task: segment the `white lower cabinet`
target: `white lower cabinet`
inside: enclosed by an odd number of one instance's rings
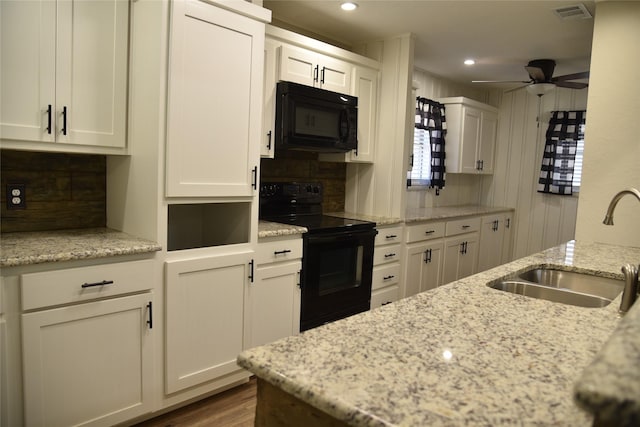
[[[426,222],[407,226],[405,230],[405,247],[403,258],[405,262],[404,287],[404,298],[442,285],[443,237],[445,233],[445,222]]]
[[[260,239],[257,248],[256,259],[257,263],[253,282],[248,287],[246,324],[248,325],[246,341],[248,348],[266,344],[285,337],[298,334],[300,329],[300,309],[301,299],[300,278],[302,251],[302,240],[299,235],[295,237],[280,237]]]
[[[484,271],[492,268],[502,263],[503,255],[503,245],[505,232],[506,222],[505,214],[495,214],[497,215],[483,216],[480,234],[478,265],[478,271]]]
[[[405,297],[438,287],[442,284],[442,262],[444,245],[441,239],[407,246],[405,252],[405,261],[406,265],[405,274]]]
[[[248,296],[248,322],[249,326],[248,341],[249,348],[270,343],[285,337],[298,334],[300,326],[300,277],[301,261],[272,265],[260,266],[256,269],[254,281],[249,287]]]
[[[139,261],[26,274],[21,276],[22,300],[23,311],[22,318],[22,356],[25,426],[61,426],[80,425],[105,426],[120,423],[151,411],[152,407],[154,321],[160,321],[153,318],[152,263]],[[103,291],[112,294],[109,298],[100,297]],[[140,280],[146,289],[140,292]],[[88,301],[75,304],[80,299]],[[129,278],[123,272],[132,273]]]
[[[244,328],[245,292],[253,269],[252,264],[253,251],[248,250],[235,253],[197,258],[170,260],[165,263],[166,297],[166,352],[165,356],[166,370],[166,393],[172,393],[217,379],[242,370],[236,363],[236,357],[244,348]]]
[[[376,235],[374,253],[374,263],[372,279],[372,293],[371,297],[370,308],[374,309],[398,300],[401,296],[400,285],[402,280],[401,273],[401,246],[403,231],[403,225],[394,225],[396,226],[378,227],[378,234]]]
[[[443,284],[449,283],[454,281],[471,275],[477,272],[478,248],[479,237],[477,231],[452,238],[445,239],[444,246],[443,279]]]

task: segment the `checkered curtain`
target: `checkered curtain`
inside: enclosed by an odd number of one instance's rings
[[[584,138],[584,133],[586,110],[578,111],[553,111],[546,134],[546,141],[538,187],[538,192],[563,195],[570,195],[574,192],[572,185],[575,159],[577,147],[577,141]]]
[[[445,187],[445,140],[446,130],[445,105],[426,98],[416,97],[416,104],[415,127],[427,130],[429,135],[431,150],[431,178],[430,187],[435,188],[438,195],[440,189]]]

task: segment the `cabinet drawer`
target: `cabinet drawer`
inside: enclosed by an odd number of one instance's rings
[[[389,246],[384,246],[375,248],[374,253],[374,257],[373,262],[374,266],[382,264],[396,261],[400,260],[400,245],[391,245]]]
[[[400,263],[394,263],[391,264],[373,268],[373,272],[372,285],[372,290],[380,289],[388,286],[396,284],[399,282],[400,274]]]
[[[406,229],[406,243],[410,243],[425,240],[443,237],[445,234],[445,222],[435,222],[433,223],[426,223],[408,226]]]
[[[28,310],[43,307],[84,301],[151,289],[154,282],[153,260],[138,261],[91,266],[45,272],[24,274],[21,278],[22,306],[23,310]]]
[[[400,243],[402,239],[402,226],[396,226],[390,227],[378,228],[378,233],[375,239],[375,246],[378,246],[395,243]]]
[[[393,302],[399,299],[399,286],[392,286],[383,289],[372,292],[371,301],[370,305],[372,310],[374,309]]]
[[[292,260],[302,258],[302,238],[291,239],[290,237],[282,239],[277,238],[265,240],[260,240],[257,246],[256,255],[255,253],[257,265],[268,263]]]
[[[469,232],[477,231],[480,229],[481,219],[480,217],[473,217],[464,219],[449,221],[446,224],[446,236],[451,236]]]

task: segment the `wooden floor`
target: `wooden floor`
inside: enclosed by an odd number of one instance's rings
[[[135,427],[246,427],[253,427],[254,423],[256,403],[256,380],[254,376],[247,384],[243,384],[219,394],[141,423]]]

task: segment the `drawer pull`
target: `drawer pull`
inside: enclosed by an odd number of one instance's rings
[[[286,250],[276,251],[274,251],[274,254],[275,256],[289,253],[292,251],[288,249],[284,249]]]
[[[399,237],[396,235],[386,235],[385,238],[388,239],[393,239]]]
[[[396,254],[394,253],[388,253],[390,254],[385,254],[384,257],[387,258],[396,256]]]
[[[384,306],[392,303],[394,301],[389,301],[381,303],[381,306]]]
[[[86,288],[100,286],[113,284],[115,282],[112,280],[104,280],[100,282],[90,283],[85,283],[81,285],[82,288]]]
[[[392,279],[396,276],[393,275],[391,275],[383,277],[383,279],[384,281]]]
[[[463,226],[460,228],[465,229],[472,227],[469,225],[461,225]]]
[[[428,234],[432,234],[436,231],[434,230],[429,230],[425,231],[425,234],[430,235]]]

